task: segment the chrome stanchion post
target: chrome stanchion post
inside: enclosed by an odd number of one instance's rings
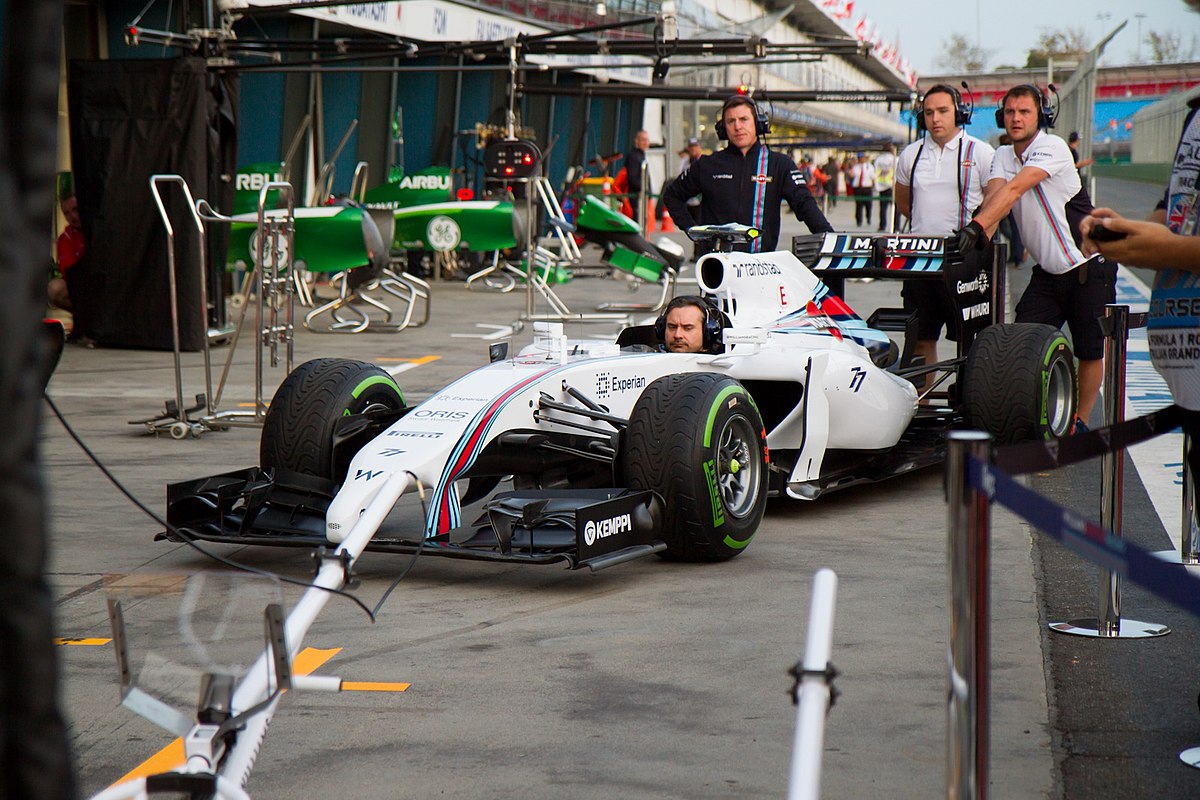
[[[1171,632],[1167,626],[1133,620],[1121,620],[1120,575],[1110,569],[1101,567],[1098,591],[1097,617],[1049,624],[1052,630],[1062,633],[1103,638],[1143,638],[1160,636]],[[1126,357],[1129,322],[1129,306],[1108,304],[1101,322],[1105,334],[1103,391],[1104,397],[1104,422],[1107,427],[1124,421]],[[1124,450],[1106,452],[1102,459],[1102,494],[1101,523],[1104,531],[1120,540],[1122,533],[1122,509]]]
[[[983,492],[971,489],[967,480],[968,456],[986,463],[990,460],[991,436],[977,431],[950,432],[946,469],[948,512],[949,625],[948,648],[946,767],[947,788],[946,797],[955,800],[984,800],[987,791],[989,742],[988,671],[990,648],[990,607],[989,584],[990,538],[990,501]]]
[[[1200,519],[1197,515],[1200,510],[1197,501],[1196,475],[1191,466],[1191,459],[1200,455],[1200,451],[1195,451],[1196,442],[1186,431],[1183,438],[1182,459],[1182,521],[1180,559],[1182,564],[1193,565],[1200,564]]]
[[[1193,453],[1194,440],[1186,431],[1183,435],[1181,479],[1181,534],[1179,551],[1169,550],[1154,552],[1155,556],[1169,563],[1191,566],[1200,565],[1200,520],[1197,516],[1199,509],[1197,502],[1196,476],[1189,460],[1197,455]]]

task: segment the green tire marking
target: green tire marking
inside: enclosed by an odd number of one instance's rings
[[[725,545],[733,549],[742,549],[748,545],[752,539],[754,534],[752,533],[744,540],[736,540],[727,535],[723,541]]]
[[[703,467],[709,492],[712,509],[712,519],[714,528],[722,526],[725,521],[724,509],[720,497],[716,479],[716,472],[715,461],[711,459],[703,462]]]
[[[402,392],[399,387],[391,376],[385,375],[374,375],[358,383],[352,392],[352,397],[357,400],[362,393],[372,386],[379,385],[386,385],[394,389],[402,404],[404,404],[404,400]],[[349,416],[351,413],[348,408],[343,411],[343,416]]]
[[[710,447],[715,417],[721,405],[726,398],[735,393],[741,393],[741,387],[737,385],[730,385],[721,391],[710,406],[710,410],[707,418],[704,439],[704,447]]]
[[[1064,336],[1058,336],[1051,344],[1044,359],[1041,375],[1041,395],[1042,399],[1041,408],[1040,423],[1045,429],[1042,437],[1046,440],[1052,439],[1052,434],[1049,430],[1048,407],[1049,369],[1050,362],[1062,346],[1069,346]]]

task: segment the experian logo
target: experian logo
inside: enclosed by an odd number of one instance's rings
[[[632,527],[631,513],[599,521],[588,520],[584,528],[584,543],[591,547],[597,540],[631,531]]]

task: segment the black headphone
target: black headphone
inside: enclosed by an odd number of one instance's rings
[[[724,115],[729,109],[739,105],[747,105],[751,108],[755,121],[755,132],[757,136],[763,136],[770,133],[770,123],[766,114],[761,112],[755,101],[750,96],[737,94],[727,99],[722,106],[715,124],[715,129],[718,139],[722,141],[727,141],[728,137],[724,120]]]
[[[1011,88],[1006,92],[995,112],[995,120],[998,127],[1004,130],[1004,107],[1007,101],[1018,92],[1025,93],[1024,90],[1033,94],[1038,98],[1038,128],[1047,129],[1054,127],[1057,115],[1051,106],[1048,93],[1033,84],[1022,84]],[[1053,84],[1049,88],[1054,89]]]
[[[956,127],[964,127],[970,123],[973,115],[973,109],[967,106],[962,99],[961,93],[955,88],[947,84],[936,84],[926,91],[919,100],[914,110],[918,135],[922,134],[925,130],[924,116],[923,112],[925,101],[929,94],[936,93],[946,93],[950,95],[955,110],[954,119]]]
[[[704,314],[704,319],[702,325],[702,348],[704,352],[712,352],[720,342],[723,328],[723,315],[712,302],[706,298],[696,295],[681,295],[672,299],[654,323],[654,333],[657,341],[665,344],[665,328],[667,315],[673,310],[687,306],[700,308]]]

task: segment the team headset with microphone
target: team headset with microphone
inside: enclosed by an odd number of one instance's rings
[[[1016,91],[1024,89],[1030,91],[1039,99],[1037,113],[1038,113],[1037,124],[1040,129],[1048,129],[1054,127],[1057,116],[1050,103],[1049,93],[1032,84],[1022,84],[1008,90],[995,112],[995,120],[998,127],[1004,129],[1004,104]],[[1053,84],[1049,84],[1047,88],[1057,96],[1057,90]]]
[[[914,110],[918,135],[925,133],[924,110],[925,98],[934,93],[948,93],[952,99],[955,111],[954,119],[956,127],[964,127],[970,123],[973,115],[973,97],[972,104],[969,108],[962,99],[961,93],[955,88],[947,84],[936,84],[926,91],[917,104]],[[965,80],[962,85],[967,88]]]
[[[711,352],[719,342],[722,333],[723,325],[721,314],[712,302],[698,295],[692,296],[680,296],[672,300],[667,307],[654,323],[654,333],[657,340],[665,345],[666,325],[666,316],[674,309],[686,306],[698,307],[703,310],[704,318],[702,325],[702,349],[706,352]]]
[[[755,124],[755,132],[757,136],[764,136],[770,133],[770,124],[768,116],[760,110],[756,102],[751,98],[745,95],[736,95],[726,100],[722,106],[715,124],[715,129],[718,139],[722,141],[728,141],[728,136],[724,120],[724,115],[729,109],[738,105],[749,105],[754,116]]]
[[[918,134],[923,136],[926,130],[924,120],[924,107],[926,98],[933,93],[946,93],[951,97],[954,108],[954,125],[960,129],[971,123],[974,111],[974,103],[973,92],[971,96],[971,105],[967,106],[958,90],[948,84],[935,84],[923,94],[914,109]],[[967,187],[963,186],[961,165],[956,170],[957,189],[960,207],[964,204]],[[913,160],[912,172],[914,176],[925,146],[923,139]],[[915,204],[916,183],[914,179],[910,188],[910,204]],[[971,93],[967,83],[962,81],[962,87]],[[910,228],[912,223],[910,218],[909,223]]]

